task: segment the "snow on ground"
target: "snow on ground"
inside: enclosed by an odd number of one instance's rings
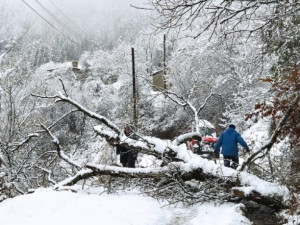
[[[249,220],[242,215],[241,205],[230,204],[216,205],[212,203],[207,203],[190,207],[173,207],[167,206],[149,197],[144,196],[136,191],[132,191],[125,193],[111,194],[109,195],[104,193],[99,195],[99,191],[92,193],[87,193],[82,191],[78,193],[74,193],[70,191],[54,191],[50,189],[39,189],[34,193],[21,196],[6,200],[0,204],[0,224],[11,225],[51,225],[55,224],[59,225],[66,224],[78,225],[87,224],[128,225],[194,225],[198,224],[205,225],[211,225],[215,224],[222,225],[229,225],[252,224]]]
[[[241,208],[244,207],[240,204],[227,203],[220,205],[213,202],[209,203],[195,205],[191,207],[182,207],[166,206],[164,202],[159,202],[136,191],[120,192],[108,195],[99,188],[95,189],[84,190],[76,189],[78,193],[74,193],[68,190],[56,191],[49,189],[38,189],[35,193],[21,196],[6,200],[0,204],[0,224],[11,225],[35,225],[70,224],[74,225],[91,224],[95,223],[113,225],[212,225],[216,224],[221,225],[250,225],[251,223],[243,214]],[[214,174],[221,174],[224,176],[238,176],[243,184],[248,185],[248,187],[242,187],[245,193],[255,190],[265,194],[272,194],[277,193],[284,196],[286,192],[285,188],[262,180],[252,175],[245,173],[240,173],[229,168],[224,168],[217,159],[218,163],[204,159],[192,154],[181,146],[177,146],[179,156],[187,159],[188,163],[183,164],[187,170],[197,167],[201,167],[204,171]],[[265,139],[264,135],[264,131],[260,131],[254,128],[250,133],[244,133],[246,140],[256,134],[255,141]],[[299,220],[299,217],[290,217],[288,225],[294,224],[294,220]],[[252,150],[255,151],[259,146],[252,145]],[[150,159],[146,162],[151,164],[153,159]],[[120,168],[120,170],[130,170],[127,168]]]
[[[251,126],[250,128],[243,132],[242,136],[250,147],[250,150],[255,151],[257,150],[264,144],[268,141],[269,137],[268,132],[270,120],[267,118],[259,120],[257,123],[256,123]]]

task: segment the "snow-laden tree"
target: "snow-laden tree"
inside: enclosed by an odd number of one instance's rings
[[[21,99],[15,94],[15,101],[7,95],[4,102],[18,113],[3,110],[3,121],[16,127],[15,119],[25,117],[29,120],[17,131],[18,137],[14,139],[5,136],[6,143],[1,150],[3,156],[4,168],[8,169],[9,157],[14,158],[14,166],[10,169],[8,182],[22,185],[15,187],[22,193],[30,188],[55,184],[66,178],[60,185],[70,185],[80,181],[98,180],[117,189],[120,180],[111,178],[116,176],[124,178],[121,183],[129,177],[141,184],[145,191],[156,197],[165,197],[171,202],[183,201],[190,203],[212,199],[232,200],[235,196],[227,191],[232,187],[240,187],[245,185],[252,191],[255,184],[247,180],[248,175],[217,166],[186,150],[184,141],[199,134],[176,135],[184,132],[183,127],[191,124],[187,116],[192,112],[194,121],[198,119],[198,115],[208,117],[216,110],[216,104],[224,108],[224,101],[239,107],[239,114],[230,111],[233,121],[239,122],[237,118],[249,109],[263,91],[256,83],[264,69],[268,69],[269,65],[263,65],[260,48],[255,37],[231,36],[229,30],[211,29],[228,35],[226,41],[220,41],[214,37],[201,36],[194,42],[187,39],[176,40],[171,32],[167,36],[167,72],[168,80],[173,86],[168,91],[152,92],[151,76],[158,62],[162,62],[163,51],[162,36],[142,36],[134,43],[129,31],[121,40],[130,40],[131,43],[117,40],[118,34],[112,36],[117,39],[112,40],[107,36],[94,42],[86,48],[92,50],[82,55],[79,61],[79,70],[74,70],[69,63],[56,63],[50,62],[41,66],[32,74],[32,68],[49,61],[69,60],[80,55],[85,46],[73,52],[71,41],[58,38],[53,34],[49,34],[49,40],[41,42],[41,38],[30,43],[31,36],[23,39],[24,46],[18,46],[10,62],[20,65],[13,77],[18,77],[23,82],[10,84],[7,80],[3,83],[22,96],[32,92],[34,97],[30,98],[31,107],[11,107]],[[129,147],[140,154],[149,155],[159,162],[163,162],[164,166],[160,167],[131,170],[114,166],[110,156],[110,148],[104,143],[109,138],[113,138],[124,146]],[[161,137],[166,137],[166,133],[175,140],[163,140],[142,135],[139,140],[126,139],[122,131],[123,125],[132,122],[132,91],[131,50],[133,42],[135,50],[139,98],[138,102],[139,118],[137,130],[142,134],[157,134]],[[223,95],[222,102],[212,101],[207,111],[200,115],[199,110],[212,91]],[[259,192],[242,193],[236,192],[259,201],[272,202],[274,198]],[[279,132],[277,128],[270,140],[256,152],[264,154],[278,136]],[[134,30],[139,30],[136,21],[123,19],[121,25],[134,25]],[[243,165],[247,165],[260,154],[255,154]],[[255,100],[251,99],[245,103],[245,97],[255,96]],[[194,31],[202,27],[198,24],[192,27]],[[2,74],[10,74],[10,70],[6,68]],[[26,74],[26,82],[22,79],[21,74]],[[50,99],[55,99],[55,103],[48,104]],[[96,42],[97,49],[90,48]],[[102,43],[98,43],[106,38],[108,42]],[[285,121],[278,118],[279,125]],[[249,40],[246,45],[241,45],[245,40]],[[261,182],[272,187],[273,184]],[[35,102],[37,96],[41,101]],[[28,60],[22,60],[29,55]],[[17,130],[12,128],[13,134]],[[238,97],[232,95],[233,91]],[[15,114],[15,118],[9,116]]]
[[[0,102],[1,132],[0,138],[1,142],[0,155],[2,163],[1,167],[2,171],[1,179],[5,181],[3,187],[7,187],[7,192],[3,198],[7,197],[11,197],[17,194],[21,193],[25,190],[38,185],[39,182],[36,182],[36,174],[30,165],[35,164],[31,160],[36,156],[35,152],[38,147],[37,143],[27,143],[33,138],[37,136],[31,132],[35,130],[34,125],[34,119],[38,119],[38,117],[34,117],[35,101],[30,96],[30,92],[24,91],[28,83],[29,76],[26,73],[26,63],[22,64],[15,64],[15,67],[11,67],[9,60],[2,60],[1,65],[0,87],[1,97]],[[24,76],[20,76],[21,73]]]
[[[195,40],[186,36],[190,33],[185,31],[178,40],[172,43],[172,33],[167,36],[167,45],[172,45],[172,50],[167,58],[167,67],[166,72],[167,82],[171,84],[170,91],[192,102],[196,107],[200,106],[211,92],[218,94],[209,99],[205,107],[198,115],[200,118],[209,120],[218,126],[221,118],[225,115],[225,125],[232,121],[241,127],[244,125],[244,114],[252,111],[255,104],[258,100],[264,99],[263,94],[268,94],[267,92],[269,85],[261,82],[261,78],[265,78],[271,63],[265,64],[267,60],[263,54],[262,46],[256,38],[249,38],[241,36],[237,37],[233,36],[233,43],[231,43],[232,39],[221,40],[217,37],[210,37],[204,34]],[[181,118],[187,121],[191,120],[194,121],[194,113],[187,108],[177,107],[176,113],[180,111]],[[198,28],[196,24],[193,29]],[[170,102],[172,106],[175,102]]]
[[[63,85],[61,93],[51,95],[49,92],[47,95],[33,94],[37,98],[54,100],[57,105],[61,104],[70,106],[79,113],[82,113],[95,122],[96,126],[92,127],[96,134],[107,140],[113,139],[121,144],[140,154],[149,155],[163,161],[163,164],[158,165],[154,168],[125,168],[107,165],[100,163],[94,163],[92,159],[82,160],[86,155],[71,154],[60,142],[56,135],[58,122],[51,126],[41,125],[43,130],[47,133],[52,143],[52,149],[56,151],[61,161],[57,166],[69,171],[69,175],[62,181],[57,183],[54,187],[58,189],[64,186],[74,185],[79,182],[83,182],[90,186],[89,179],[93,184],[96,178],[101,179],[101,183],[107,187],[112,192],[115,188],[123,188],[126,183],[139,186],[148,194],[159,199],[163,198],[172,203],[182,202],[188,204],[210,200],[233,200],[237,196],[259,202],[262,204],[272,204],[274,208],[278,210],[285,206],[285,202],[282,198],[286,198],[288,193],[285,187],[277,187],[284,191],[279,197],[274,191],[278,192],[277,188],[274,188],[274,184],[263,181],[256,177],[244,172],[240,173],[229,168],[220,167],[213,162],[202,158],[194,154],[186,148],[185,142],[186,138],[191,138],[196,136],[200,137],[200,133],[190,133],[179,136],[174,140],[164,140],[157,138],[138,134],[137,139],[133,139],[125,135],[120,127],[108,118],[100,114],[93,112],[80,103],[70,98]],[[48,171],[49,175],[48,179],[54,180],[58,178],[55,174]],[[264,192],[266,184],[270,188],[268,193]],[[246,193],[246,189],[243,189],[244,184],[251,191]],[[263,189],[258,188],[258,184],[263,186]],[[120,187],[120,181],[124,183]]]
[[[271,90],[271,93],[266,93],[264,89],[264,85],[253,92],[252,88],[236,94],[234,103],[229,105],[229,109],[237,108],[238,111],[246,112],[248,102],[244,101],[250,96],[256,96],[249,103],[257,103],[256,110],[253,114],[273,115],[270,132],[271,142],[266,143],[265,147],[257,151],[261,153],[263,149],[269,151],[272,146],[280,137],[284,139],[294,137],[289,139],[291,146],[291,152],[297,152],[298,145],[299,141],[293,141],[298,139],[298,122],[293,118],[298,118],[297,114],[297,110],[299,103],[299,92],[297,87],[299,70],[299,1],[241,1],[237,0],[231,1],[175,1],[158,1],[149,1],[150,6],[155,9],[159,15],[156,25],[158,29],[162,30],[175,28],[187,31],[191,31],[190,36],[198,38],[207,32],[213,37],[216,36],[227,40],[231,40],[234,45],[236,41],[235,37],[248,37],[250,40],[254,38],[258,41],[256,46],[261,46],[263,51],[262,56],[269,56],[268,60],[262,63],[264,71],[263,77],[257,76],[260,72],[254,70],[255,77],[271,82],[274,86],[269,85],[265,88]],[[232,121],[242,124],[238,120],[234,111],[230,110],[224,115],[232,117]],[[258,93],[267,94],[265,99],[259,99]],[[289,160],[293,161],[299,156],[297,155]],[[252,84],[255,79],[249,83],[241,82],[244,84]],[[252,68],[258,64],[253,61]],[[252,159],[260,158],[253,155]],[[249,46],[252,50],[254,46]],[[264,152],[264,156],[269,155]],[[232,60],[228,67],[232,64]]]

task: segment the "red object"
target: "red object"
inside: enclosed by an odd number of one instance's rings
[[[199,144],[199,141],[195,139],[191,140],[191,145],[193,146],[195,144]]]
[[[212,143],[217,143],[218,139],[219,138],[208,136],[204,136],[202,139],[203,142]]]

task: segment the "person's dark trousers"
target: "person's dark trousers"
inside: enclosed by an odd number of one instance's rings
[[[129,151],[128,153],[127,162],[127,166],[125,167],[134,168],[135,168],[135,159],[134,155],[132,151]]]
[[[238,156],[227,156],[223,155],[224,161],[224,166],[227,167],[232,167],[230,168],[235,169],[237,168],[239,163],[239,159]]]

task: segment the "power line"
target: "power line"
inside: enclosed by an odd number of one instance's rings
[[[27,3],[26,4],[25,0],[20,0],[22,1],[33,11],[40,17],[48,24],[53,28],[59,32],[60,32],[57,28],[48,21],[40,14],[33,8]]]
[[[26,0],[20,0],[25,4],[33,11],[41,18],[49,25],[58,32],[62,34],[63,35],[61,31],[52,24],[45,18],[32,7],[26,2],[24,1]],[[68,39],[74,43],[76,43],[75,41],[67,37]]]
[[[5,53],[1,56],[0,61],[0,63],[2,59],[6,57],[5,56],[9,54],[14,47],[16,45],[17,45],[20,40],[28,33],[31,28],[32,28],[33,24],[25,31],[25,32],[21,34],[21,35],[10,48],[10,49],[7,50],[6,53]]]
[[[78,38],[83,39],[85,38],[83,36],[72,29],[60,20],[50,11],[43,5],[37,0],[35,0],[39,6],[47,12],[57,23],[64,27],[73,35]]]
[[[83,33],[87,36],[90,36],[82,29],[74,22],[60,9],[50,0],[47,1],[51,3],[49,4],[51,4],[65,17],[68,21],[74,25]]]

